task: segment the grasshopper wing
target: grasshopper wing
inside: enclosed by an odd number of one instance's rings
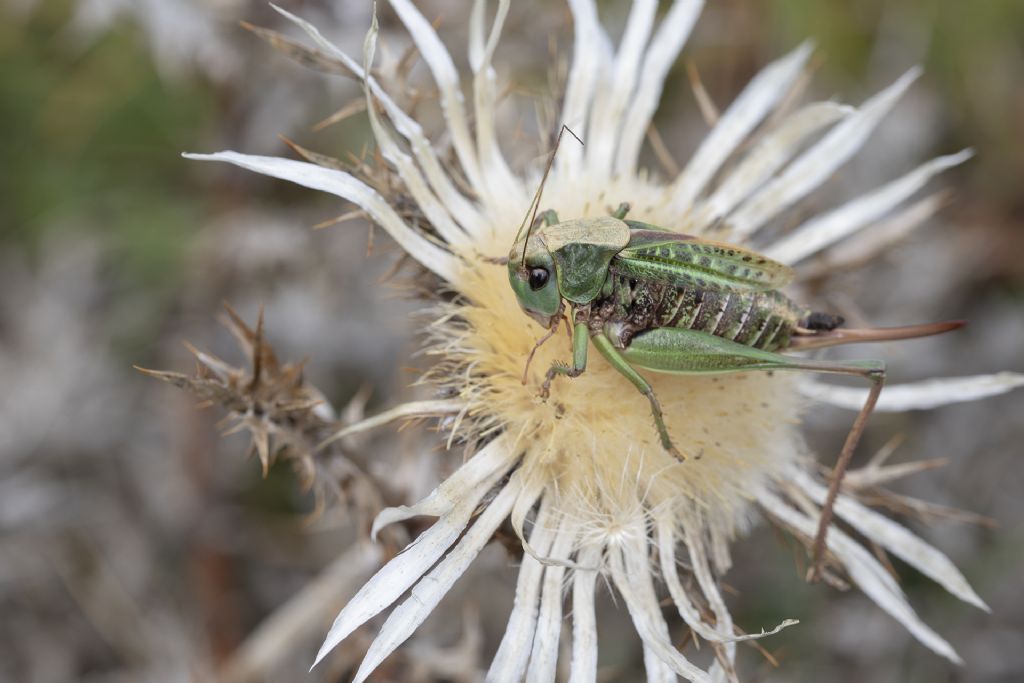
[[[729,244],[703,240],[692,236],[649,230],[632,230],[629,244],[617,253],[611,264],[612,269],[618,273],[639,279],[665,282],[678,287],[690,287],[724,292],[739,291],[766,291],[780,288],[792,281],[794,273],[791,268],[754,252]]]
[[[584,303],[592,300],[600,292],[611,260],[630,240],[630,231],[625,222],[611,217],[595,218],[564,221],[541,229],[540,236],[555,262],[560,292],[565,299],[577,303]]]

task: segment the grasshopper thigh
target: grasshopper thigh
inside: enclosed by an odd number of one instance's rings
[[[793,357],[754,348],[700,331],[668,327],[649,330],[632,337],[629,347],[619,352],[631,365],[658,372],[676,374],[709,374],[754,371],[797,370],[871,377],[884,372],[884,363],[875,360],[834,362]]]

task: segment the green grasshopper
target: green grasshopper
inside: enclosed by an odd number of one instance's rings
[[[795,277],[792,268],[744,248],[669,231],[654,225],[627,219],[629,205],[624,203],[607,217],[563,221],[550,209],[536,216],[544,179],[531,206],[532,213],[525,236],[517,236],[507,262],[509,281],[523,311],[548,331],[533,350],[553,335],[568,311],[572,324],[572,364],[554,363],[547,372],[540,394],[546,400],[552,381],[559,376],[574,378],[586,371],[589,341],[611,366],[631,382],[649,401],[654,424],[664,448],[682,462],[686,458],[672,442],[656,394],[638,369],[675,374],[713,374],[758,371],[793,370],[859,376],[871,382],[871,389],[846,439],[835,467],[814,546],[811,579],[817,578],[826,532],[841,479],[883,387],[886,363],[876,360],[835,362],[782,355],[783,350],[800,351],[847,343],[915,338],[942,333],[963,326],[962,321],[880,329],[842,329],[843,318],[801,307],[779,290]]]

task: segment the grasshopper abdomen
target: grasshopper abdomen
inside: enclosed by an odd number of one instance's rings
[[[787,347],[801,320],[813,315],[777,290],[728,292],[689,286],[678,287],[655,281],[647,281],[616,274],[613,269],[611,292],[592,308],[592,315],[599,316],[601,324],[614,331],[613,340],[618,348],[626,348],[633,336],[650,329],[666,327],[699,331],[762,350],[773,351]]]

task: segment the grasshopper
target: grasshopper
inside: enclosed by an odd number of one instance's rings
[[[885,382],[886,366],[880,359],[838,362],[783,355],[779,351],[801,351],[848,343],[907,339],[943,333],[964,325],[962,321],[877,329],[843,329],[843,318],[799,305],[779,290],[795,278],[792,268],[735,245],[710,241],[627,218],[630,206],[624,202],[607,217],[563,220],[551,209],[535,216],[553,153],[531,207],[534,215],[524,223],[507,260],[509,281],[523,311],[548,331],[535,349],[554,334],[563,318],[572,324],[572,363],[552,363],[541,386],[540,396],[546,399],[552,382],[558,377],[574,378],[586,371],[589,343],[649,401],[654,425],[664,449],[681,461],[685,461],[666,428],[662,408],[649,382],[637,370],[676,374],[708,374],[788,370],[858,376],[871,382],[871,389],[848,434],[835,466],[814,542],[811,581],[818,578],[826,534],[842,478]]]

